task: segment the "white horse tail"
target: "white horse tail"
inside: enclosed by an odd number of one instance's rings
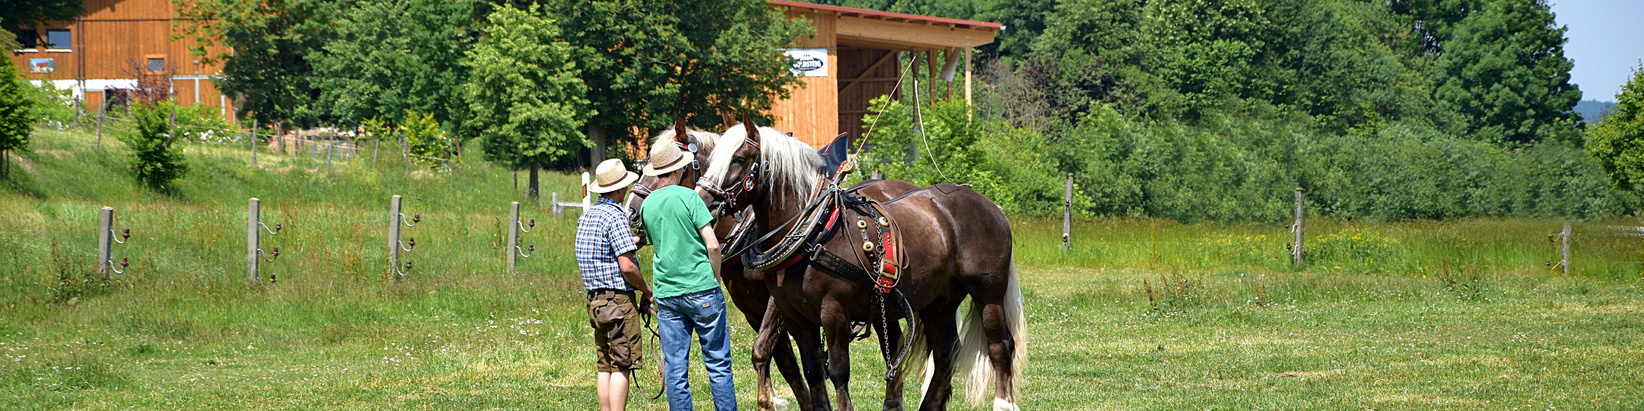
[[[974,298],[968,312],[959,314],[959,347],[955,354],[955,377],[965,379],[964,396],[974,406],[984,406],[995,389],[996,376],[989,357],[989,347],[983,324],[982,305],[975,303]],[[1021,290],[1012,260],[1005,299],[1001,302],[1007,328],[1014,341],[1009,385],[1012,389],[1010,401],[1019,402],[1019,383],[1022,369],[1026,361],[1026,338]],[[994,408],[999,409],[998,400]]]

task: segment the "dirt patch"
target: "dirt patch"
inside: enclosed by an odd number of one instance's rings
[[[1312,379],[1317,378],[1324,378],[1326,374],[1319,372],[1289,371],[1277,375],[1277,377],[1282,378]]]

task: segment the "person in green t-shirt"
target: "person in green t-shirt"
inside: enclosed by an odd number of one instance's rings
[[[698,336],[716,410],[736,410],[736,402],[729,345],[727,314],[724,297],[719,288],[719,244],[711,225],[712,217],[701,199],[692,189],[673,184],[653,191],[641,206],[641,220],[654,245],[653,280],[665,380],[664,384],[671,410],[693,410],[689,384],[687,379],[689,352],[693,332]],[[660,176],[659,181],[694,182],[701,172],[694,158],[672,142],[660,142],[652,147],[644,173],[651,176]]]

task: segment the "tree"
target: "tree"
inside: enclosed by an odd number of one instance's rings
[[[177,144],[177,139],[171,129],[169,116],[173,108],[171,102],[166,101],[155,104],[143,104],[134,102],[131,112],[136,125],[136,130],[120,135],[134,156],[133,171],[138,181],[151,189],[162,192],[176,192],[171,182],[181,177],[187,170],[181,147]]]
[[[0,70],[0,178],[9,178],[9,153],[25,149],[29,142],[35,115],[34,102],[31,93],[27,92],[13,65],[8,61]]]
[[[330,21],[337,7],[331,0],[199,0],[179,6],[175,25],[179,32],[173,38],[192,37],[197,41],[189,49],[205,63],[224,61],[223,76],[212,81],[225,93],[236,97],[238,114],[264,122],[301,126],[315,125],[321,115],[315,101],[320,92],[310,56],[334,36],[335,27]],[[213,45],[220,51],[211,52]]]
[[[573,60],[576,51],[560,38],[560,32],[553,19],[540,15],[538,5],[525,10],[506,5],[492,13],[480,41],[467,54],[465,65],[471,72],[464,87],[464,100],[474,117],[471,121],[480,130],[486,141],[484,149],[488,158],[514,169],[530,167],[528,194],[534,199],[538,196],[538,172],[542,163],[549,163],[572,154],[587,143],[579,131],[586,117],[583,108],[589,103],[582,97],[588,90],[579,77],[581,73]]]
[[[1616,185],[1622,189],[1638,192],[1644,188],[1644,64],[1633,70],[1633,76],[1616,97],[1618,101],[1615,111],[1587,131],[1586,150],[1600,163]]]
[[[20,29],[28,29],[47,21],[54,21],[71,20],[80,14],[84,12],[83,0],[27,0],[25,1],[14,1],[0,2],[0,27],[8,31]]]
[[[1581,96],[1579,89],[1569,82],[1573,62],[1562,55],[1566,28],[1558,25],[1545,0],[1488,1],[1477,13],[1463,19],[1453,27],[1441,46],[1442,51],[1434,63],[1439,73],[1434,92],[1435,99],[1444,107],[1460,113],[1468,120],[1467,130],[1479,139],[1504,144],[1526,144],[1547,140],[1574,142],[1579,138],[1578,117],[1570,112]]]
[[[670,126],[675,118],[704,122],[730,113],[767,111],[775,98],[788,96],[788,87],[798,81],[788,74],[788,61],[779,49],[809,31],[809,23],[783,17],[780,10],[768,9],[765,2],[756,0],[667,1],[659,0],[555,0],[546,11],[558,17],[565,39],[577,49],[593,115],[588,122],[588,136],[592,140],[591,165],[605,158],[606,130],[614,131],[619,141],[636,141],[655,128]]]
[[[467,117],[462,88],[468,76],[462,61],[477,34],[476,25],[485,9],[475,0],[381,0],[351,3],[339,10],[334,20],[335,36],[318,49],[310,51],[306,58],[313,63],[314,85],[320,88],[318,106],[341,122],[355,123],[378,116],[394,124],[404,124],[407,110],[430,114],[451,133],[461,135],[465,130],[464,121]]]

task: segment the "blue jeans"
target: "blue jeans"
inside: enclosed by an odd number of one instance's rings
[[[670,410],[694,410],[688,378],[690,338],[693,331],[698,335],[715,407],[719,411],[735,411],[737,407],[732,371],[725,300],[720,290],[714,289],[678,296],[658,299],[656,304],[661,348],[664,360],[665,386]]]

